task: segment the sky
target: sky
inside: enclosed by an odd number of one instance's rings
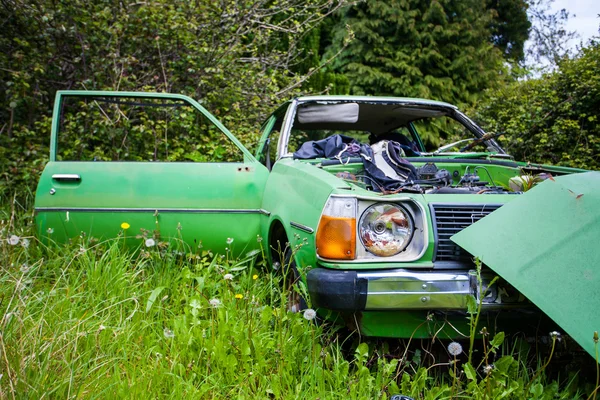
[[[566,26],[567,30],[574,31],[581,37],[573,41],[569,44],[574,47],[582,41],[585,43],[593,36],[599,36],[598,30],[600,23],[600,0],[555,0],[552,6],[553,10],[565,9],[571,14]]]

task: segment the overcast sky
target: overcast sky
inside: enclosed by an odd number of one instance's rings
[[[600,23],[600,19],[598,16],[600,13],[600,0],[555,0],[553,7],[554,10],[566,9],[571,14],[567,26],[567,30],[576,31],[580,37],[579,39],[570,43],[573,47],[581,41],[585,43],[593,36],[598,36],[599,34],[598,30]]]

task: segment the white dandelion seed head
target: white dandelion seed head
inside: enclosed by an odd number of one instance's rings
[[[163,332],[165,337],[169,339],[174,337],[175,335],[173,331],[167,328],[164,328]]]
[[[8,240],[8,243],[13,246],[18,244],[20,240],[20,237],[16,235],[11,235]]]
[[[154,239],[150,238],[149,238],[145,240],[145,246],[147,247],[151,247],[155,246],[156,243],[155,243]]]
[[[234,239],[232,238],[227,238],[226,242],[229,246],[230,245],[233,243]]]
[[[452,356],[456,356],[460,355],[463,351],[462,346],[457,342],[451,342],[448,346],[448,351]]]
[[[303,316],[306,320],[313,320],[316,316],[317,315],[315,310],[309,308],[304,311]]]
[[[232,274],[228,273],[223,276],[223,277],[225,280],[232,281],[234,277]]]
[[[214,298],[209,300],[209,303],[213,308],[217,308],[221,306],[221,301],[218,299]]]
[[[559,342],[563,339],[562,338],[561,333],[556,331],[551,331],[549,335],[550,335],[551,339],[555,340]]]

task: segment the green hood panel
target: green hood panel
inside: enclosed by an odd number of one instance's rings
[[[547,180],[451,238],[456,243],[478,258],[527,297],[559,325],[590,354],[595,358],[594,331],[600,331],[600,172],[588,172],[558,177],[553,180]]]

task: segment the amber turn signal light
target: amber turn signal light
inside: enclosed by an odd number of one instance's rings
[[[327,259],[355,259],[356,239],[356,219],[352,218],[334,217],[323,215],[319,223],[316,239],[317,253],[320,256]]]

